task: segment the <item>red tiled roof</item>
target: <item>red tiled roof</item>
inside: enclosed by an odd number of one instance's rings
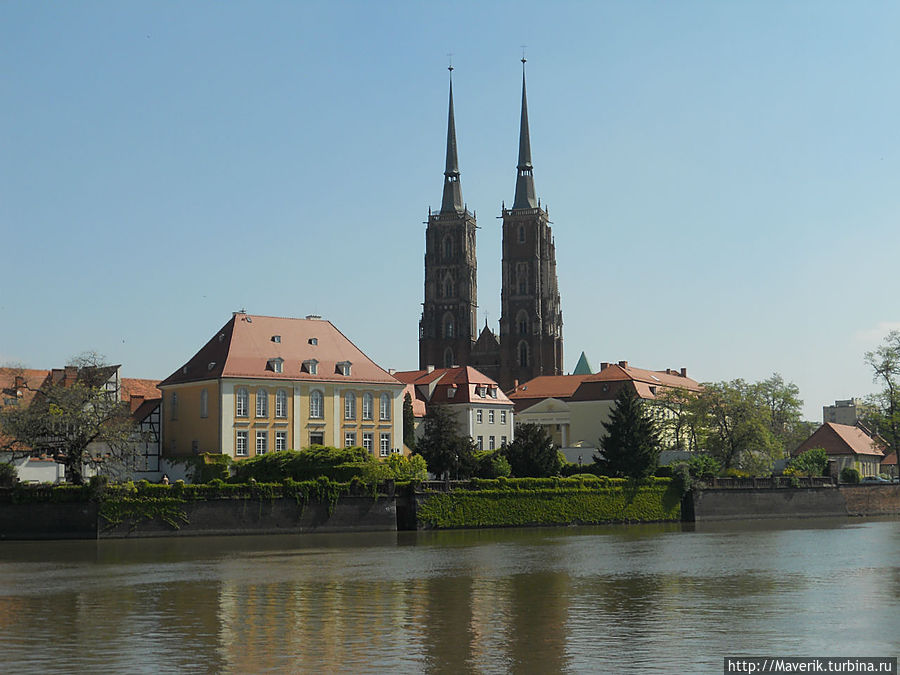
[[[625,362],[610,364],[597,373],[587,376],[570,399],[576,401],[603,400],[614,398],[620,387],[608,387],[610,383],[632,382],[638,395],[644,399],[652,399],[656,397],[655,388],[660,387],[685,389],[691,391],[700,391],[702,387],[698,382],[674,370],[655,371],[632,367]]]
[[[517,386],[513,391],[508,394],[509,398],[514,401],[521,399],[567,398],[572,395],[586,378],[592,375],[585,374],[583,375],[555,375],[539,376]]]
[[[120,382],[121,390],[121,398],[125,401],[137,396],[142,396],[145,400],[157,398],[161,398],[161,393],[157,387],[160,381],[158,380],[131,378],[121,378]]]
[[[460,366],[451,368],[437,368],[430,372],[426,370],[395,372],[395,377],[409,386],[415,387],[416,397],[426,403],[453,404],[474,402],[487,403],[511,403],[508,397],[504,394],[495,381],[471,366]],[[486,396],[479,396],[476,390],[480,385],[487,388]],[[491,389],[496,389],[496,397],[491,395]],[[451,390],[455,390],[453,396],[448,395]],[[431,391],[430,398],[426,392]]]
[[[161,387],[173,384],[229,377],[264,378],[263,379],[356,382],[398,384],[397,380],[372,361],[328,320],[273,317],[236,313],[186,364],[160,383]],[[315,359],[318,363],[316,376],[302,369],[303,362]],[[337,364],[346,361],[352,363],[350,376],[344,376],[337,371]],[[277,373],[269,367],[270,359],[283,359],[283,372]]]
[[[882,465],[897,465],[897,453],[893,452],[885,457],[881,462]]]
[[[823,448],[828,455],[866,455],[883,456],[879,441],[869,435],[859,427],[827,422],[820,427],[791,454],[795,456],[810,449]]]
[[[17,399],[22,405],[28,407],[35,395],[36,391],[42,387],[52,371],[3,367],[0,370],[0,407],[5,406],[4,399]],[[16,387],[16,377],[24,378],[23,386]]]

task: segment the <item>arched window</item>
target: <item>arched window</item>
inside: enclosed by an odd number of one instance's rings
[[[363,420],[373,420],[374,396],[370,393],[364,393],[363,399],[362,416]]]
[[[525,243],[526,239],[525,229],[524,225],[520,225],[518,229],[518,239],[519,243]]]
[[[453,256],[453,243],[452,236],[448,234],[444,237],[443,242],[443,256],[444,260],[450,260]]]
[[[208,389],[202,389],[200,395],[200,418],[208,418]]]
[[[454,364],[454,357],[453,350],[449,347],[444,350],[444,368],[451,368]]]
[[[256,417],[268,417],[268,394],[266,390],[258,388],[256,396]]]
[[[313,390],[310,394],[310,418],[319,419],[323,419],[323,395],[321,391],[317,390]]]
[[[287,395],[286,390],[280,389],[276,391],[275,402],[275,416],[278,418],[287,418]]]
[[[347,420],[355,420],[356,416],[356,395],[352,392],[346,392],[344,399],[344,418]]]
[[[453,280],[449,277],[444,279],[443,290],[443,297],[448,298],[455,296]]]
[[[519,366],[523,367],[527,367],[529,364],[529,353],[528,344],[524,341],[519,342],[518,352]]]
[[[529,331],[528,320],[528,314],[523,310],[517,314],[517,320],[516,320],[518,332],[519,335],[524,336],[528,335]]]
[[[528,263],[517,263],[516,270],[517,292],[521,295],[527,294],[528,290]]]
[[[249,393],[247,388],[242,387],[237,389],[235,399],[236,403],[235,412],[235,417],[247,417],[249,408]]]
[[[385,393],[380,396],[380,420],[384,421],[390,419],[390,403],[391,403],[389,395]]]

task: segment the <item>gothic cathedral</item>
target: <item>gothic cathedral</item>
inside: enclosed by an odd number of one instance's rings
[[[512,209],[502,208],[502,276],[500,332],[499,339],[486,324],[476,339],[477,286],[475,241],[476,217],[466,209],[462,199],[457,152],[451,79],[450,88],[446,163],[442,203],[439,213],[429,212],[426,230],[425,295],[419,333],[419,367],[463,365],[472,366],[498,382],[504,392],[539,375],[558,375],[563,373],[562,318],[557,280],[554,243],[547,209],[536,200],[531,157],[523,58],[522,100],[516,188]]]

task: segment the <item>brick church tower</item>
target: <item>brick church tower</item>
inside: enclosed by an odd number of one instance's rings
[[[438,213],[429,212],[426,231],[424,304],[419,329],[419,368],[423,369],[430,365],[445,367],[468,364],[472,347],[475,340],[477,300],[476,215],[467,210],[462,199],[458,161],[454,115],[451,66],[446,159],[442,202]]]
[[[523,383],[537,376],[563,374],[563,352],[562,319],[556,269],[555,246],[547,209],[541,206],[535,195],[528,120],[524,64],[523,58],[522,94],[517,178],[514,201],[511,209],[502,208],[502,273],[500,339],[500,386],[506,392],[517,382]]]

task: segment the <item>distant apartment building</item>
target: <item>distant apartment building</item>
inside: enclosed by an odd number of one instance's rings
[[[850,426],[856,425],[859,420],[859,414],[863,401],[857,398],[853,398],[845,400],[836,400],[834,405],[823,406],[823,423],[832,423]]]

